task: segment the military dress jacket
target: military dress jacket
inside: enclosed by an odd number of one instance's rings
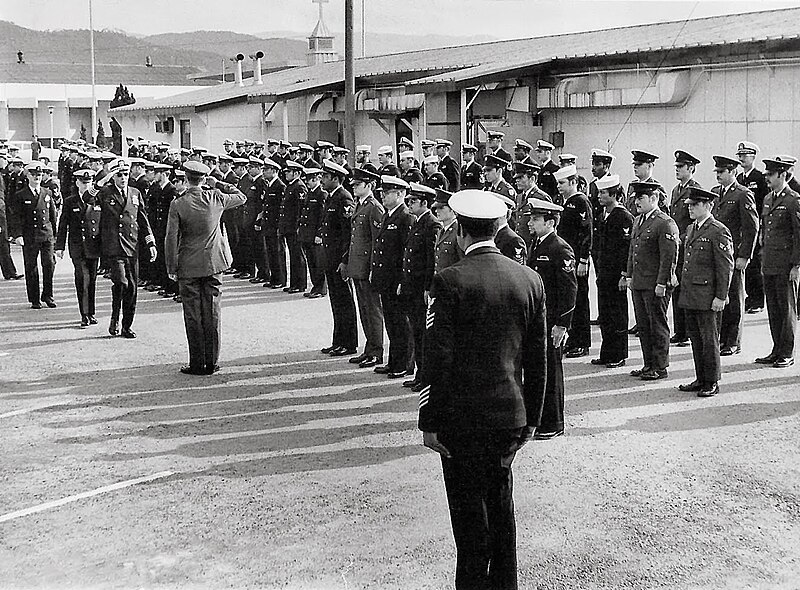
[[[278,231],[280,235],[286,235],[297,234],[299,223],[300,205],[308,190],[304,182],[297,178],[295,181],[286,185],[283,196],[280,202],[279,210]],[[268,187],[267,194],[270,194],[270,187]]]
[[[426,317],[425,356],[427,365],[436,368],[429,374],[430,386],[420,390],[418,428],[425,432],[482,432],[539,426],[543,407],[547,367],[547,332],[545,316],[545,295],[541,277],[531,270],[510,260],[492,246],[473,249],[464,258],[435,275],[431,292],[431,303]]]
[[[591,204],[585,194],[578,192],[567,198],[563,205],[564,209],[561,215],[558,227],[558,233],[560,237],[569,243],[578,261],[588,262],[592,248],[593,232],[593,221]]]
[[[494,185],[487,185],[484,190],[505,196],[513,200],[516,200],[516,192],[511,185],[502,178]]]
[[[131,186],[127,186],[123,195],[115,185],[111,183],[103,187],[100,191],[98,197],[101,207],[101,252],[103,257],[133,257],[137,256],[140,240],[149,247],[155,245],[155,241],[148,218],[145,212],[140,192]]]
[[[403,257],[403,268],[402,293],[406,295],[418,294],[430,290],[435,269],[435,243],[437,235],[442,226],[440,221],[427,209],[413,224],[406,240]]]
[[[67,245],[71,259],[75,260],[99,258],[101,253],[100,228],[101,223],[102,209],[96,198],[87,191],[81,196],[74,195],[65,200],[63,210],[59,220],[57,236],[54,250],[63,251]]]
[[[527,246],[524,240],[513,230],[507,225],[503,225],[498,231],[494,239],[496,245],[502,254],[520,264],[524,265],[527,257]]]
[[[448,227],[442,227],[438,232],[434,246],[434,250],[435,272],[439,272],[443,269],[455,263],[463,257],[463,253],[457,241],[458,227],[458,222],[455,218]]]
[[[373,249],[371,283],[376,292],[384,294],[396,294],[403,277],[403,259],[406,242],[415,218],[408,210],[407,206],[401,203],[393,212],[386,212],[382,220],[381,228],[377,235]]]
[[[261,223],[261,228],[265,233],[273,236],[277,236],[280,225],[281,217],[281,205],[286,188],[286,184],[277,175],[270,183],[264,178],[263,220]]]
[[[764,198],[770,191],[769,187],[763,173],[756,168],[752,168],[747,174],[740,172],[735,179],[737,183],[745,187],[753,193],[757,211],[761,212],[763,209]]]
[[[245,174],[239,180],[237,184],[237,189],[245,195],[246,201],[241,211],[241,220],[244,227],[251,231],[258,224],[263,230],[263,218],[265,182],[261,173],[254,178],[249,174]]]
[[[170,205],[177,195],[177,191],[175,187],[171,182],[167,182],[163,187],[159,184],[154,183],[150,188],[148,202],[149,204],[148,217],[155,236],[162,241],[166,233],[166,229]]]
[[[601,217],[598,228],[597,240],[598,244],[595,270],[598,278],[613,278],[618,281],[626,271],[634,218],[624,206],[615,206],[604,219]]]
[[[350,218],[354,211],[355,205],[352,195],[340,185],[328,196],[322,217],[321,235],[324,248],[326,268],[333,270],[337,269],[350,245],[350,239],[351,227]]]
[[[434,189],[451,190],[449,187],[449,183],[446,177],[442,173],[437,171],[432,174],[426,178],[423,182],[424,185]]]
[[[302,242],[309,243],[313,243],[316,237],[322,238],[321,230],[322,226],[322,215],[327,197],[327,192],[319,184],[316,189],[310,190],[301,198],[298,225],[298,239]]]
[[[577,291],[577,283],[575,257],[571,247],[555,231],[539,240],[533,246],[528,257],[527,266],[536,271],[541,277],[544,285],[547,302],[547,328],[557,325],[570,330],[575,306]]]
[[[460,172],[458,164],[453,159],[450,155],[445,155],[439,162],[438,170],[444,175],[448,182],[448,191],[455,192],[460,189]]]
[[[676,267],[679,244],[678,228],[674,221],[663,211],[657,209],[649,213],[646,219],[644,213],[636,217],[633,227],[626,272],[627,276],[632,279],[631,288],[637,290],[654,290],[657,285],[672,286],[677,285]]]
[[[553,174],[553,173],[561,168],[551,160],[548,160],[539,173],[537,181],[537,186],[551,197],[553,202],[561,203],[561,199],[558,190],[558,184]]]
[[[412,167],[407,170],[403,172],[401,178],[408,183],[414,182],[420,184],[424,183],[424,176],[420,170],[416,167]]]
[[[777,196],[773,191],[767,194],[764,201],[762,217],[763,224],[762,263],[762,274],[767,275],[778,275],[787,274],[793,266],[800,266],[800,196],[786,185]]]
[[[734,265],[734,261],[731,235],[727,227],[717,219],[709,217],[698,230],[694,222],[688,228],[684,243],[685,250],[681,280],[680,296],[678,306],[685,309],[710,311],[714,298],[727,301]]]
[[[730,232],[733,243],[733,257],[747,259],[752,258],[758,234],[759,222],[753,194],[745,187],[735,182],[723,191],[721,185],[710,189],[719,196],[715,200],[713,210],[714,218],[726,226]]]
[[[349,248],[343,258],[342,262],[347,265],[347,275],[354,279],[364,280],[369,279],[372,266],[372,253],[374,244],[380,230],[385,210],[373,195],[369,196],[357,204],[351,219],[351,231]]]
[[[668,212],[677,225],[679,232],[679,236],[682,242],[686,234],[687,227],[693,222],[689,214],[688,205],[684,202],[691,194],[690,187],[702,188],[700,184],[692,178],[684,185],[679,184],[673,187],[670,199]]]
[[[30,186],[26,185],[12,194],[7,203],[8,217],[8,230],[11,237],[22,237],[26,245],[50,242],[54,241],[57,227],[57,212],[54,198],[50,190],[40,186],[37,195],[32,191]]]
[[[484,179],[482,167],[474,160],[467,164],[462,165],[460,175],[460,185],[461,189],[478,189],[483,188]]]

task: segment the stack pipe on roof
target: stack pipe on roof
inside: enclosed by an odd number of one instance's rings
[[[236,85],[243,86],[242,63],[245,57],[243,54],[240,53],[235,56],[236,63],[235,78]]]
[[[253,85],[262,85],[263,83],[261,69],[261,61],[265,54],[261,51],[257,51],[256,53],[250,56],[253,60],[254,80]]]

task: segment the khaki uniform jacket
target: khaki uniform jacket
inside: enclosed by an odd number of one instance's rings
[[[764,275],[778,275],[787,274],[793,266],[800,266],[800,196],[787,186],[778,194],[771,192],[765,196],[762,218],[763,222],[762,271]]]
[[[713,299],[727,300],[734,265],[732,252],[731,235],[725,225],[712,217],[705,221],[698,231],[693,222],[687,230],[680,293],[679,306],[686,309],[710,311]]]
[[[458,220],[454,220],[448,228],[442,228],[437,235],[434,247],[435,272],[439,272],[443,269],[455,263],[463,257],[463,253],[457,242],[458,224]]]
[[[719,196],[715,200],[713,211],[714,218],[727,227],[733,241],[733,257],[748,259],[752,258],[758,234],[759,224],[758,216],[755,204],[754,195],[745,187],[735,182],[723,194],[721,185],[710,189]]]
[[[645,221],[644,215],[639,215],[634,222],[626,272],[628,276],[632,278],[631,288],[639,290],[653,290],[657,285],[674,286],[678,283],[675,274],[679,242],[678,228],[674,221],[662,211],[655,209]]]

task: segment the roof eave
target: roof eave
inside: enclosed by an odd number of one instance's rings
[[[540,69],[550,62],[550,58],[538,60],[510,68],[504,68],[488,72],[484,71],[470,76],[467,69],[461,73],[457,72],[449,79],[424,78],[410,81],[405,84],[405,94],[452,92],[489,83],[499,82],[517,77],[530,75],[534,68]]]

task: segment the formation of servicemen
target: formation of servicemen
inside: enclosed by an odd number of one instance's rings
[[[245,196],[244,205],[224,211],[221,224],[234,261],[224,274],[308,298],[329,297],[334,325],[331,345],[321,351],[385,375],[424,395],[435,367],[426,366],[423,351],[433,275],[462,258],[457,242],[458,222],[447,201],[454,192],[478,188],[507,205],[507,215],[494,240],[503,255],[540,273],[547,293],[548,354],[547,395],[539,440],[563,434],[563,358],[586,357],[592,348],[588,272],[594,266],[601,345],[593,366],[620,367],[627,361],[629,331],[640,338],[645,363],[630,374],[648,382],[667,377],[670,345],[692,345],[698,379],[681,387],[707,397],[719,392],[719,357],[741,353],[743,315],[767,309],[774,349],[755,362],[781,367],[793,365],[800,258],[800,187],[792,174],[796,160],[788,155],[763,158],[765,173],[754,167],[759,147],[743,140],[731,154],[712,157],[718,185],[706,191],[693,178],[700,160],[685,150],[674,151],[675,186],[669,191],[653,177],[658,155],[644,150],[632,150],[633,180],[626,186],[612,170],[615,155],[600,149],[591,150],[591,183],[577,173],[577,156],[563,152],[554,163],[552,143],[515,140],[512,155],[503,148],[504,133],[490,129],[481,165],[476,145],[461,145],[462,164],[451,158],[452,142],[442,139],[421,141],[418,155],[410,140],[379,148],[374,163],[371,145],[357,145],[352,168],[348,149],[323,141],[312,143],[224,141],[225,154],[214,154],[201,147],[175,150],[166,144],[129,140],[127,160],[76,142],[63,144],[56,176],[45,177],[47,163],[24,163],[0,149],[8,222],[7,237],[22,238],[28,296],[33,307],[52,306],[53,262],[67,247],[73,260],[82,326],[95,323],[94,292],[98,268],[112,279],[114,296],[110,332],[115,333],[122,313],[122,334],[130,337],[137,285],[176,297],[176,286],[165,271],[163,249],[170,203],[186,190],[181,168],[187,161],[203,162],[216,182],[232,185]],[[629,330],[628,293],[632,299],[636,326]],[[358,317],[366,337],[364,349],[358,351]],[[3,264],[4,277],[16,278],[16,271]],[[39,287],[38,259],[42,266],[43,288]],[[667,314],[672,304],[672,332]]]

